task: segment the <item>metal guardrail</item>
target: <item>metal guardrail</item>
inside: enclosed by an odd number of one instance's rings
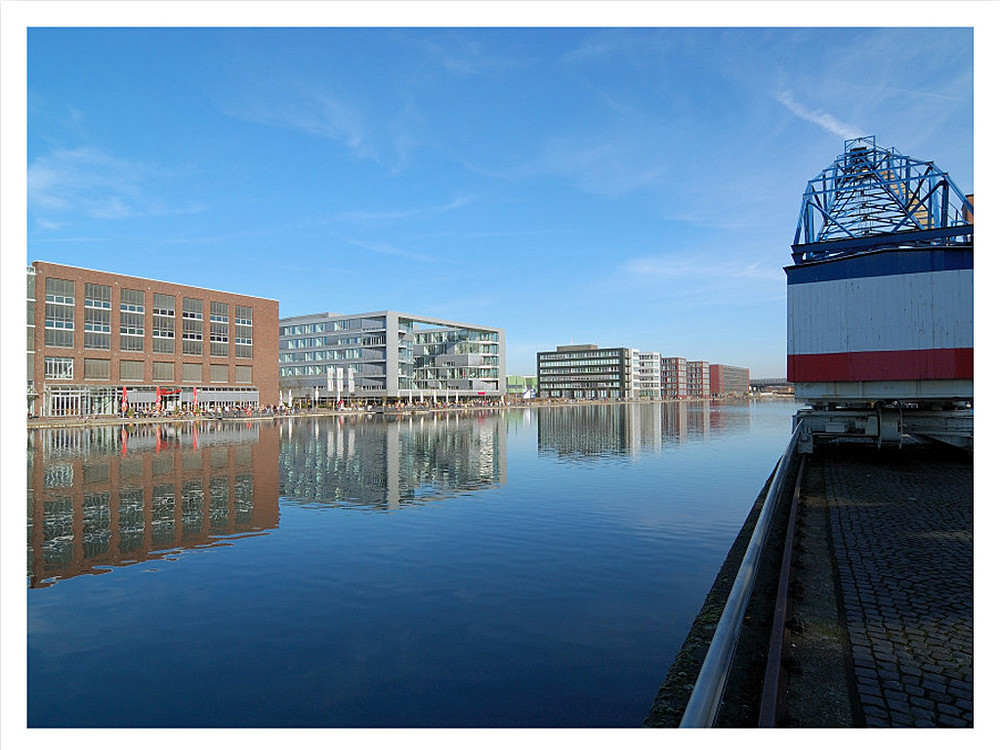
[[[795,454],[802,425],[796,425],[788,445],[777,466],[761,511],[707,653],[680,723],[681,728],[712,727],[721,702],[738,641],[742,622],[755,581],[766,540],[792,458]]]

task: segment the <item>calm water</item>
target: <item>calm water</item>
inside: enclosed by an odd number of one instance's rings
[[[587,406],[420,418],[306,419],[282,422],[31,431],[28,454],[28,726],[638,727],[746,515],[789,438],[793,403],[743,405],[671,404]]]

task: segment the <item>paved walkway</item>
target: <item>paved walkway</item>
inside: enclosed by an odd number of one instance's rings
[[[912,447],[895,452],[845,448],[819,452],[810,459],[812,470],[822,472],[829,515],[835,573],[840,585],[850,647],[851,676],[864,725],[872,727],[971,727],[973,723],[973,548],[972,544],[973,476],[972,462],[939,449]]]

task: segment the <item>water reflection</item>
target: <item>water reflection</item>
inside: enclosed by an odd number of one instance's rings
[[[602,458],[610,456],[634,456],[644,451],[658,451],[666,445],[682,444],[690,440],[704,440],[722,433],[729,435],[749,432],[750,426],[750,408],[707,402],[672,402],[659,404],[592,404],[538,409],[538,452],[573,460]],[[586,424],[588,429],[580,429],[581,424]]]
[[[375,510],[392,510],[411,503],[443,498],[462,492],[490,487],[506,482],[506,425],[496,413],[486,412],[472,417],[443,414],[378,419],[298,420],[283,423],[281,427],[281,493],[287,500],[343,504]]]
[[[181,425],[163,425],[35,430],[28,433],[27,529],[29,586],[38,588],[75,575],[106,572],[106,566],[128,564],[162,557],[170,551],[219,545],[224,538],[278,527],[277,431],[236,423],[189,423]]]
[[[107,567],[160,558],[178,550],[218,545],[230,537],[277,528],[280,501],[318,503],[383,511],[506,484],[508,434],[537,428],[538,452],[575,460],[612,456],[629,456],[719,434],[741,433],[750,430],[750,409],[704,403],[586,405],[470,415],[430,414],[419,416],[297,419],[275,423],[202,422],[167,425],[33,430],[28,435],[27,566],[30,586],[38,588],[78,574],[106,572]]]

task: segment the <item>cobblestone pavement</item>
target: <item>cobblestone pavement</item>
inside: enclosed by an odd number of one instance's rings
[[[811,458],[823,469],[836,572],[841,588],[858,702],[867,727],[971,727],[973,723],[973,549],[972,544],[973,462],[935,448],[908,447],[895,452],[845,448]]]

